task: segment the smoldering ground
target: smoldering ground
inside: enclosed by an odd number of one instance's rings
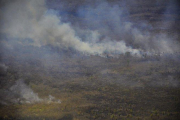
[[[0,32],[0,53],[1,59],[0,68],[1,104],[9,104],[46,103],[50,102],[55,103],[67,103],[71,104],[76,101],[77,93],[84,91],[83,98],[94,101],[93,95],[84,95],[84,93],[93,91],[94,93],[101,92],[105,95],[111,93],[109,90],[114,87],[118,90],[121,88],[146,91],[156,89],[164,90],[163,93],[167,95],[166,90],[175,90],[179,89],[180,58],[179,27],[180,22],[179,17],[179,8],[176,1],[166,1],[156,0],[152,2],[147,0],[143,1],[136,0],[120,1],[100,1],[94,2],[87,0],[78,1],[64,0],[21,0],[7,1],[3,0],[1,5],[0,14],[1,21]],[[107,103],[110,98],[104,98]],[[69,100],[73,93],[72,101]],[[110,95],[116,94],[116,91]],[[178,91],[173,94],[178,94]]]

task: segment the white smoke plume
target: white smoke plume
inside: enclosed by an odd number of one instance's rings
[[[31,103],[37,102],[41,102],[43,100],[39,98],[38,95],[39,94],[34,93],[33,90],[24,83],[23,80],[19,80],[15,82],[17,83],[11,87],[10,90],[15,94],[19,94],[20,96],[21,97],[17,99],[19,103],[20,102]]]
[[[30,103],[28,104],[35,103],[43,102],[46,103],[60,103],[62,102],[58,99],[57,99],[51,95],[48,96],[50,97],[45,99],[39,98],[39,97],[37,93],[34,93],[32,89],[27,85],[26,85],[22,79],[19,80],[18,79],[14,85],[10,87],[11,95],[11,96],[12,98],[8,101],[10,101],[14,103]],[[16,95],[16,97],[12,97],[13,96]]]
[[[87,41],[83,40],[76,35],[76,31],[73,29],[69,23],[64,23],[62,22],[60,17],[56,15],[56,13],[51,10],[46,9],[45,0],[36,0],[26,1],[16,0],[5,6],[2,11],[4,13],[1,13],[3,25],[1,31],[1,33],[5,34],[11,39],[13,39],[19,42],[19,43],[23,43],[24,38],[25,39],[30,39],[34,41],[30,44],[37,46],[41,46],[50,44],[56,46],[67,48],[73,48],[78,51],[91,54],[101,54],[107,51],[110,52],[117,52],[122,53],[129,52],[133,54],[139,54],[139,50],[126,45],[127,44],[123,41],[119,41],[119,42],[111,40],[112,39],[107,38],[102,42],[98,42],[99,36],[96,36],[92,37],[90,41]],[[97,39],[97,41],[94,40]],[[92,33],[94,32],[93,30]],[[94,42],[91,41],[96,41]]]
[[[123,17],[128,14],[128,9],[125,7],[121,7],[117,5],[113,5],[106,2],[99,2],[94,6],[82,6],[77,9],[76,13],[79,18],[83,18],[81,21],[72,23],[75,20],[68,16],[65,23],[64,20],[59,13],[62,9],[56,10],[57,11],[48,8],[45,0],[16,0],[14,1],[10,1],[2,7],[0,13],[1,19],[1,26],[0,33],[6,36],[6,38],[16,42],[23,45],[32,45],[40,47],[47,45],[52,45],[61,48],[73,48],[73,49],[84,53],[93,54],[104,54],[102,53],[119,54],[129,52],[133,55],[139,55],[143,52],[151,53],[155,52],[164,53],[174,53],[175,51],[179,51],[179,43],[173,43],[174,40],[166,35],[162,34],[152,34],[147,30],[152,27],[152,26],[145,23],[139,24],[139,26],[144,27],[148,29],[143,30],[138,29],[129,18]],[[24,41],[28,39],[32,41],[25,44]],[[80,24],[84,24],[87,28],[82,28]],[[64,4],[60,2],[56,4],[63,4],[59,6],[62,6]],[[121,5],[128,6],[122,3]]]
[[[97,30],[101,36],[110,37],[111,39],[115,39],[116,41],[120,41],[125,40],[123,41],[137,50],[138,48],[149,53],[153,54],[153,52],[169,53],[173,53],[180,50],[179,47],[179,42],[175,42],[174,37],[166,35],[165,33],[154,33],[150,31],[154,30],[153,26],[144,21],[140,21],[133,22],[129,17],[133,16],[128,12],[128,5],[123,5],[123,3],[120,4],[124,7],[121,7],[117,5],[112,5],[107,2],[100,2],[100,4],[98,4],[92,7],[93,6],[83,6],[78,9],[78,16],[82,18],[83,18],[82,23],[93,30]],[[163,19],[164,22],[167,19]],[[114,42],[115,44],[119,42]],[[116,48],[118,47],[113,47]]]

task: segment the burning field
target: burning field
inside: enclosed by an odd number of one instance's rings
[[[2,0],[0,6],[0,85],[0,119],[5,120],[180,120],[180,35],[180,9],[178,1],[174,0],[113,0],[100,0],[95,2],[88,0],[12,0]]]

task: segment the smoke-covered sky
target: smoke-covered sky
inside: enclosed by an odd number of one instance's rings
[[[172,53],[179,51],[178,33],[176,36],[177,31],[170,31],[174,34],[170,35],[162,32],[150,32],[157,28],[152,25],[150,20],[159,19],[157,23],[162,28],[173,30],[172,27],[178,18],[178,7],[175,1],[166,1],[165,3],[160,0],[152,2],[148,1],[131,1],[133,0],[125,1],[101,1],[94,2],[87,0],[72,1],[58,0],[22,0],[6,1],[2,1],[0,13],[1,19],[1,27],[0,31],[1,39],[1,44],[3,47],[7,47],[11,49],[17,44],[24,46],[30,45],[38,47],[49,45],[65,49],[72,49],[81,52],[91,54],[101,54],[105,53],[118,54],[129,52],[133,55],[138,55],[142,52],[153,53],[151,52]],[[145,17],[146,19],[141,19],[141,17]],[[146,9],[148,4],[148,9]],[[154,10],[154,14],[152,14]]]

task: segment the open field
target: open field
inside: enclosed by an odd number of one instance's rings
[[[148,60],[144,58],[137,58],[123,55],[119,58],[105,58],[97,56],[87,56],[75,57],[65,56],[57,61],[47,62],[50,64],[34,64],[30,62],[26,63],[23,61],[14,60],[12,64],[16,66],[10,66],[5,74],[1,77],[4,81],[2,88],[6,88],[9,84],[13,85],[17,79],[15,78],[22,78],[29,87],[36,93],[38,93],[39,98],[47,98],[50,94],[56,98],[61,100],[61,103],[46,103],[40,102],[28,104],[23,104],[19,103],[15,104],[11,103],[7,105],[1,105],[0,114],[1,119],[18,119],[28,120],[32,119],[59,120],[86,120],[90,119],[109,120],[123,119],[140,120],[153,120],[157,119],[166,120],[166,119],[177,120],[180,118],[180,107],[179,109],[180,101],[180,89],[179,85],[180,79],[180,63],[174,59],[155,58],[152,60]],[[37,59],[36,63],[41,61]],[[6,102],[11,102],[10,100],[6,100]],[[61,64],[56,64],[57,62]]]

